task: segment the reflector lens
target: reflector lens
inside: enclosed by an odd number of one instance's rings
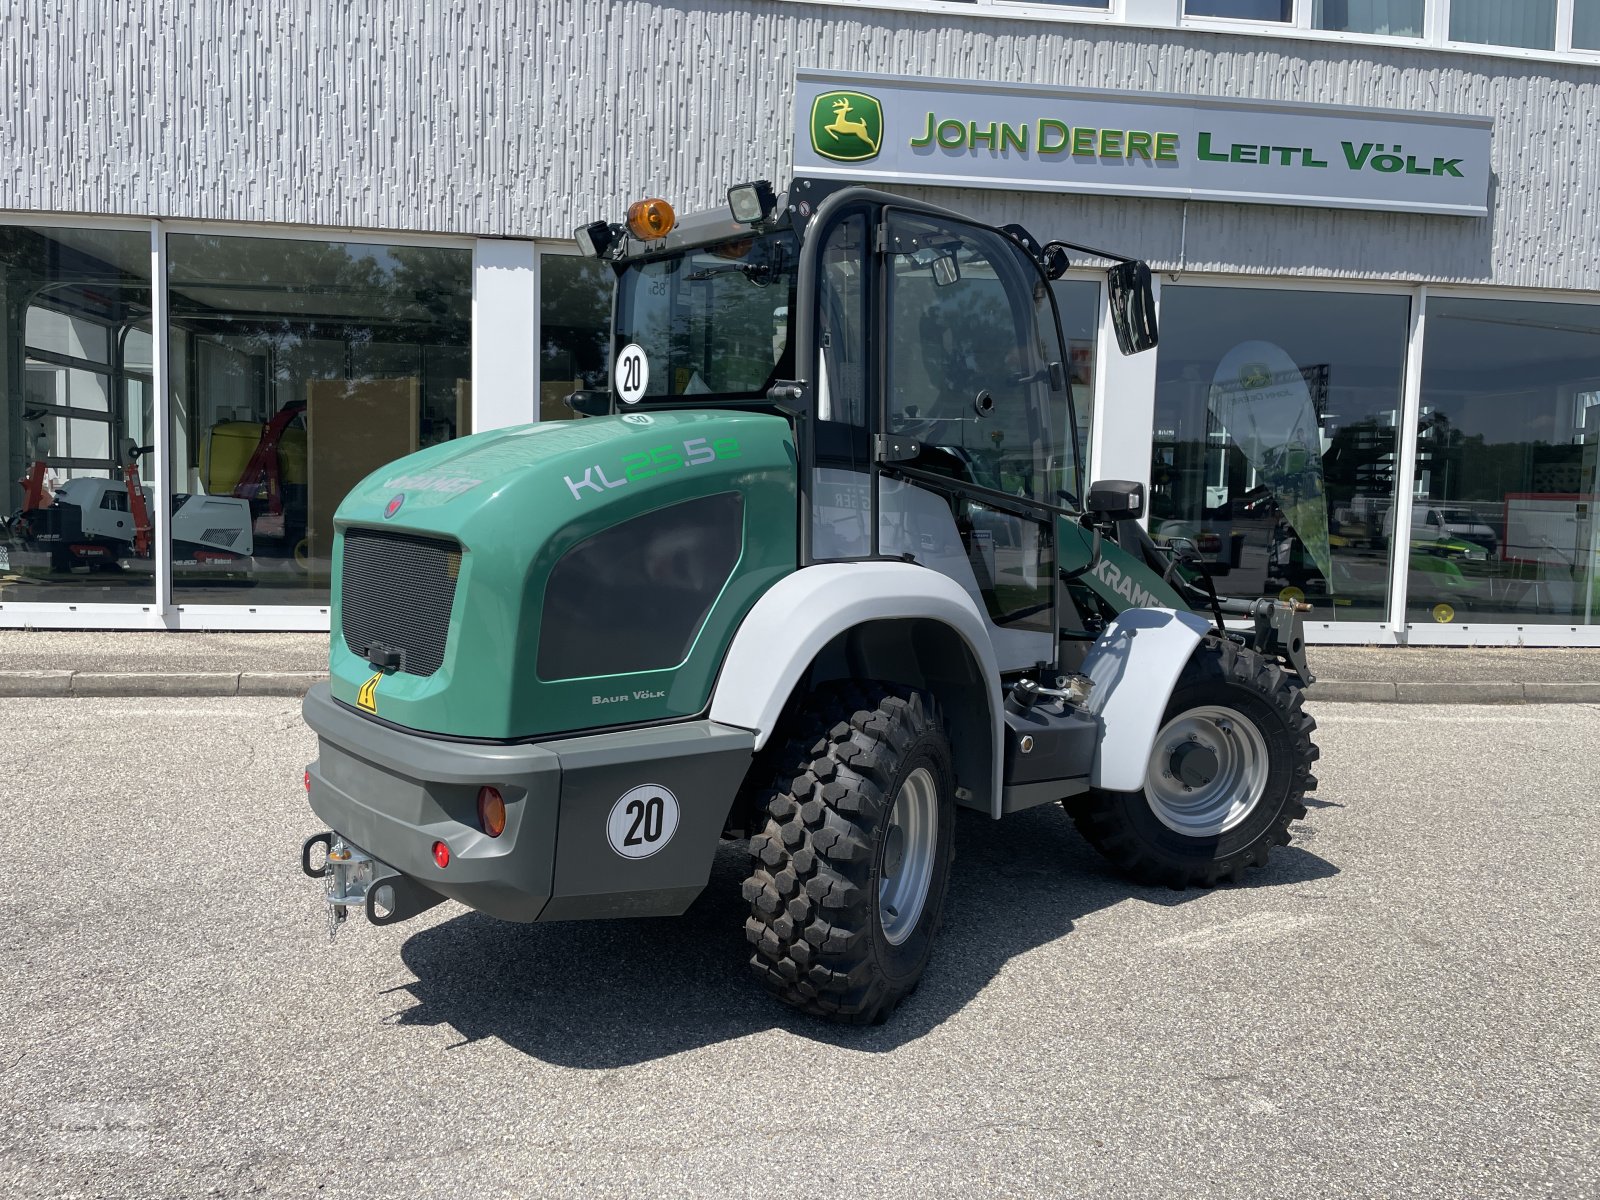
[[[308,793],[310,789],[310,775],[309,768],[306,768],[304,772],[303,778],[304,788]]]
[[[675,227],[675,215],[671,206],[664,199],[652,198],[635,202],[628,210],[626,224],[631,235],[640,240],[657,240],[666,236]]]
[[[442,869],[448,867],[450,860],[450,849],[444,841],[436,841],[432,848],[433,857],[438,867]]]
[[[491,837],[499,837],[504,830],[506,821],[505,805],[501,795],[496,788],[485,786],[478,792],[478,810],[482,829]]]

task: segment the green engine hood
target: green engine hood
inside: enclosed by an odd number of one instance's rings
[[[776,416],[730,411],[671,411],[545,423],[484,433],[437,446],[392,463],[361,482],[337,509],[332,588],[330,676],[334,697],[405,728],[467,738],[515,739],[580,729],[691,716],[703,711],[729,640],[756,599],[796,566],[796,467],[790,427]],[[539,678],[539,643],[546,585],[562,555],[604,529],[685,501],[731,493],[739,494],[744,531],[738,557],[683,660],[665,669],[546,680]],[[415,591],[398,564],[389,577],[382,552],[398,534],[455,541],[461,554],[447,556],[455,584],[441,666],[431,674],[374,671],[362,645],[346,645],[344,611],[345,542],[355,530],[379,559],[350,584],[361,589],[366,633],[372,633],[372,594],[394,627],[393,641],[379,628],[381,644],[405,644],[405,622],[416,617]],[[638,622],[652,621],[651,583],[642,570],[629,596]],[[628,575],[626,564],[616,564],[609,587]]]

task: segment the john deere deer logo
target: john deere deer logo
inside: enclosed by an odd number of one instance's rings
[[[1257,390],[1265,387],[1272,382],[1272,373],[1266,363],[1246,363],[1239,368],[1238,375],[1239,385],[1245,390]]]
[[[816,153],[826,158],[849,162],[871,159],[877,155],[881,144],[883,120],[881,105],[877,99],[867,94],[848,91],[822,93],[814,100],[811,118],[811,141]]]

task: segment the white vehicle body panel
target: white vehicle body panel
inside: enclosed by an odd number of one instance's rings
[[[249,502],[239,498],[195,494],[173,497],[176,507],[171,518],[172,540],[177,543],[230,552],[246,557],[253,554],[253,525]],[[56,491],[58,501],[78,506],[81,511],[81,527],[85,535],[134,543],[136,531],[127,496],[127,484],[120,479],[78,478],[63,483]]]
[[[58,503],[68,503],[79,507],[81,528],[84,535],[133,542],[135,535],[134,522],[128,507],[125,482],[81,476],[67,481],[57,487],[55,495]]]
[[[229,551],[246,557],[254,554],[253,525],[249,502],[239,498],[196,494],[181,502],[171,517],[172,538],[174,542],[188,543],[194,546]]]
[[[754,731],[759,751],[776,726],[787,698],[813,660],[837,635],[864,623],[883,620],[927,618],[950,626],[969,647],[987,686],[993,742],[990,806],[994,816],[1000,816],[1004,739],[1000,675],[985,616],[967,592],[951,578],[929,568],[908,563],[867,561],[813,565],[786,577],[763,595],[745,618],[728,651],[708,712],[713,721]]]
[[[1210,625],[1196,614],[1157,608],[1140,608],[1123,612],[1100,634],[1085,661],[1083,670],[1094,682],[1086,707],[1100,722],[1101,732],[1089,781],[1093,787],[1126,792],[1143,790],[1150,751],[1175,684]]]

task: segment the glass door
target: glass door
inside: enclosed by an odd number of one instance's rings
[[[1049,285],[1013,243],[991,230],[918,214],[889,212],[885,265],[887,352],[883,401],[885,431],[916,441],[918,452],[905,464],[920,477],[883,482],[881,552],[908,553],[959,582],[989,615],[1001,668],[1015,671],[1055,657],[1055,550],[1051,509],[1029,505],[1058,506],[1078,489],[1069,397]]]

